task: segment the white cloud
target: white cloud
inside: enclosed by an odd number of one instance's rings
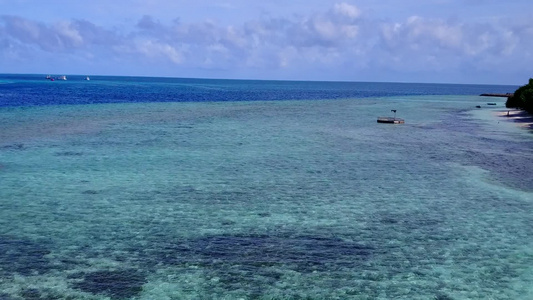
[[[154,16],[145,15],[129,21],[131,26],[118,29],[84,20],[55,21],[46,23],[15,16],[0,16],[0,48],[6,53],[15,53],[19,48],[29,60],[39,56],[39,51],[51,53],[60,52],[67,56],[101,60],[107,55],[111,64],[114,58],[123,61],[127,59],[134,65],[139,62],[151,63],[154,70],[172,65],[191,69],[236,70],[253,70],[260,74],[262,70],[282,77],[286,74],[299,74],[304,77],[315,69],[319,77],[326,70],[353,70],[359,74],[376,70],[390,70],[420,72],[442,71],[457,72],[466,65],[483,66],[504,66],[524,58],[524,68],[532,71],[533,61],[533,27],[527,22],[491,22],[480,23],[468,20],[435,18],[419,15],[403,19],[385,20],[373,17],[367,10],[346,2],[340,2],[319,12],[281,17],[266,14],[261,18],[241,24],[222,24],[215,19],[191,22],[160,20]]]
[[[59,22],[53,25],[53,29],[61,39],[62,43],[68,43],[68,44],[73,46],[74,47],[78,47],[82,45],[84,41],[79,31],[75,28],[74,29],[71,22],[62,21],[64,22]]]
[[[423,55],[450,56],[454,56],[458,59],[465,59],[472,57],[499,55],[512,55],[520,42],[513,30],[509,28],[503,28],[494,24],[470,24],[456,21],[452,22],[439,19],[428,19],[417,16],[414,16],[407,19],[405,22],[387,23],[382,24],[380,33],[382,40],[388,51],[399,53],[410,51],[414,51]]]
[[[86,21],[63,21],[47,24],[26,19],[14,16],[4,16],[0,18],[0,29],[3,33],[4,38],[8,39],[13,43],[39,48],[48,52],[63,52],[73,50],[77,48],[90,47],[97,44],[106,45],[110,45],[118,42],[118,37],[110,31],[98,27],[93,24]]]
[[[334,5],[333,10],[335,13],[348,17],[352,19],[355,19],[361,16],[361,12],[359,8],[354,5],[352,5],[342,2],[344,3],[339,3]]]
[[[318,34],[321,39],[329,41],[334,41],[338,38],[339,28],[329,20],[314,20],[312,24],[313,26],[313,30]]]
[[[137,43],[137,51],[147,57],[155,59],[162,58],[170,61],[175,64],[180,64],[183,60],[183,55],[177,49],[172,46],[167,44],[154,42],[149,40],[144,40],[146,41],[141,41]]]

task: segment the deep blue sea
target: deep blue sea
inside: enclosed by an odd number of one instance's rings
[[[363,82],[331,82],[285,81],[230,80],[171,78],[93,76],[90,81],[86,81],[84,76],[68,76],[67,81],[57,80],[52,82],[44,79],[45,75],[0,75],[0,106],[23,106],[46,105],[115,103],[176,102],[222,102],[245,101],[300,100],[352,99],[402,96],[429,95],[477,95],[488,92],[497,93],[514,92],[518,86],[439,84],[389,83]]]
[[[90,76],[67,76],[67,80],[47,80],[44,75],[0,75],[0,299],[439,299],[533,299],[533,136],[527,115],[507,115],[504,98],[480,97],[481,93],[512,93],[518,86],[394,83],[269,81]],[[392,109],[406,124],[377,124],[377,116],[393,116]]]

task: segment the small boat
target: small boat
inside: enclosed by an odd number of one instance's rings
[[[494,103],[490,102],[492,103],[487,103],[487,105],[496,105],[496,103]]]
[[[87,81],[91,80],[90,79],[88,75],[85,79]]]
[[[56,79],[61,80],[67,80],[66,76],[64,75],[60,76]]]

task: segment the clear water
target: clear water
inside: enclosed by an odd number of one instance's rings
[[[1,85],[0,132],[0,299],[529,299],[533,298],[533,134],[494,114],[503,109],[504,99],[489,99],[473,95],[472,91],[499,92],[504,87],[448,86],[467,93],[463,95],[435,95],[447,86],[424,90],[418,85],[400,85],[403,92],[390,93],[386,84],[374,84],[372,93],[346,87],[339,98],[335,87],[346,83],[227,82],[196,81],[189,92],[197,91],[200,84],[235,95],[249,83],[248,91],[237,103],[216,92],[196,101],[173,102],[144,99],[145,95],[171,94],[180,89],[172,79],[152,79],[154,83],[108,78],[99,83],[92,75],[89,88],[76,99],[84,105],[63,105],[73,99],[59,100],[47,89],[74,88],[82,82],[53,82],[9,78]],[[401,125],[377,124],[376,116],[389,115],[392,108],[407,122]],[[109,96],[117,86],[124,100],[130,91],[137,101],[115,101]],[[277,96],[262,100],[261,89]],[[44,90],[36,103],[30,96]],[[138,90],[126,87],[137,84],[144,86]],[[105,99],[89,104],[88,98]],[[251,94],[258,95],[251,101],[244,101]],[[495,107],[485,105],[489,102],[498,102]],[[360,93],[360,97],[343,96]],[[223,97],[211,102],[210,97]]]

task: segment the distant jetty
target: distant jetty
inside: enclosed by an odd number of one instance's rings
[[[479,96],[495,97],[513,97],[514,95],[514,93],[504,93],[506,94],[498,93],[486,93],[482,94]]]
[[[507,102],[509,102],[509,98],[510,99],[514,97],[514,93],[482,93],[484,94],[480,94],[480,96],[491,97],[505,97],[507,98]],[[493,106],[498,104],[494,102],[490,102],[486,104]],[[481,106],[476,106],[477,108],[481,108]]]

